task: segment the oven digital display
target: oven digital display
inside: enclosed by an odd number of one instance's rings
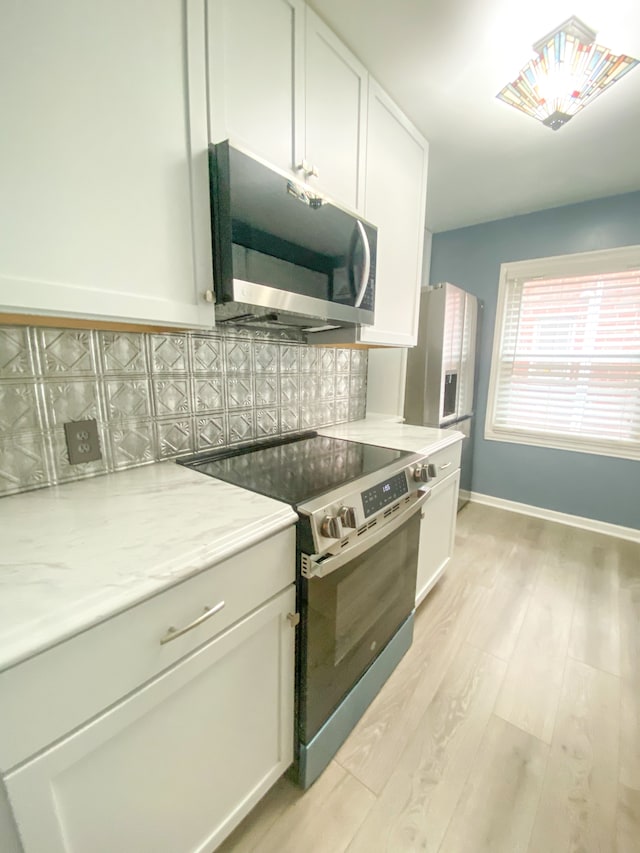
[[[406,476],[404,471],[383,482],[361,493],[365,518],[368,517],[406,494],[408,490]]]

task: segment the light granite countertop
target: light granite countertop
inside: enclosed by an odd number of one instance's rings
[[[363,442],[413,452],[434,453],[464,438],[463,434],[453,429],[445,430],[404,424],[396,421],[383,419],[378,416],[324,428],[317,430],[322,434],[344,439]]]
[[[297,516],[288,505],[193,472],[173,462],[165,462],[0,499],[0,671],[117,613],[295,523]]]

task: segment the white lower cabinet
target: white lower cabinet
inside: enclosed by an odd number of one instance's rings
[[[294,631],[286,615],[295,609],[295,590],[292,584],[233,626],[116,705],[5,777],[6,788],[26,853],[134,853],[208,853],[216,847],[291,763],[293,748],[293,697]]]
[[[433,486],[430,497],[424,505],[421,522],[416,591],[416,605],[420,604],[444,571],[451,558],[454,547],[460,473],[459,469]]]

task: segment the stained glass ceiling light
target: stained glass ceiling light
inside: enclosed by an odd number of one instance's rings
[[[557,130],[606,89],[639,63],[637,59],[624,55],[616,56],[608,48],[595,44],[596,33],[574,16],[532,46],[538,56],[526,64],[515,81],[506,85],[496,96],[504,102],[533,117],[552,129]]]

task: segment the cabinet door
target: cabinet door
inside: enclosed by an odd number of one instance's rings
[[[0,36],[0,77],[11,84],[4,86],[2,114],[5,129],[0,144],[0,311],[132,320],[165,325],[212,326],[214,313],[203,297],[211,282],[206,115],[205,18],[204,0],[158,0],[151,5],[120,0],[98,3],[75,0],[15,2],[4,3]]]
[[[75,733],[6,777],[6,787],[26,853],[113,853],[118,850],[145,853],[208,853],[225,837],[291,763],[293,747],[293,693],[294,631],[286,618],[296,602],[293,585],[225,633]]]
[[[375,315],[375,326],[361,328],[361,342],[407,346],[416,344],[426,195],[427,143],[377,84],[371,79],[369,90],[365,217],[378,227]]]
[[[431,496],[423,507],[421,524],[417,574],[416,605],[420,604],[430,590],[444,571],[452,556],[454,545],[460,470],[457,471],[433,487]]]
[[[363,66],[311,9],[307,8],[305,55],[305,134],[304,149],[306,162],[317,169],[319,177],[311,179],[331,197],[352,210],[362,210],[364,202],[364,172],[366,139],[367,73]]]
[[[209,109],[211,141],[216,142],[228,138],[266,159],[277,167],[290,171],[294,169],[296,156],[302,159],[304,150],[294,151],[294,141],[303,137],[303,91],[304,5],[302,0],[208,0],[209,81],[210,93]]]

